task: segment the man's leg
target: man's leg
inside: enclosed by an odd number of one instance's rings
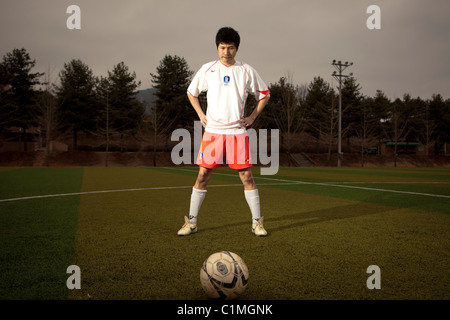
[[[242,182],[244,186],[244,190],[252,190],[257,189],[256,183],[255,183],[251,169],[251,167],[243,169],[239,169],[239,175]]]
[[[192,233],[197,232],[197,217],[201,206],[204,199],[206,195],[207,190],[206,189],[212,173],[212,169],[210,169],[203,167],[199,167],[199,171],[197,179],[192,190],[190,204],[189,217],[185,217],[185,223],[182,228],[178,231],[178,235],[188,235]]]
[[[244,186],[244,191],[245,197],[250,209],[252,216],[252,230],[255,234],[259,236],[263,236],[267,235],[267,233],[263,226],[263,217],[261,217],[260,208],[260,199],[258,190],[252,174],[251,168],[247,168],[239,170],[239,175]]]
[[[199,171],[197,179],[192,190],[190,206],[189,219],[192,223],[197,224],[197,217],[201,206],[204,199],[206,195],[207,190],[207,185],[211,177],[212,170],[204,167],[199,167]]]
[[[208,183],[211,177],[212,171],[214,169],[211,169],[203,167],[199,167],[199,171],[196,182],[195,181],[194,188],[195,188],[199,190],[206,190],[207,186]]]
[[[255,182],[252,173],[251,168],[248,168],[239,170],[239,175],[242,182],[244,186],[244,190],[245,198],[250,208],[252,216],[253,223],[257,222],[260,217],[260,204],[259,193]]]

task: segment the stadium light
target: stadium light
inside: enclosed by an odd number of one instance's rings
[[[347,62],[343,63],[339,60],[340,61],[333,60],[332,65],[337,69],[331,74],[339,83],[339,107],[338,130],[338,162],[337,166],[341,168],[343,154],[342,153],[342,84],[343,78],[349,77],[353,76],[353,72],[348,75],[343,74],[343,71],[348,67],[353,65],[353,62]]]

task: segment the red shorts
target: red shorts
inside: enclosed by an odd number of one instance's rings
[[[234,135],[217,134],[205,132],[203,136],[201,147],[197,159],[197,165],[210,169],[214,169],[219,167],[225,163],[232,169],[244,169],[252,166],[248,135],[245,133]]]

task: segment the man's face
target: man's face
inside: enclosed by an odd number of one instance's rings
[[[237,52],[237,48],[236,47],[233,43],[229,44],[223,43],[219,43],[218,50],[218,54],[221,62],[225,65],[233,65],[235,62],[235,57]]]

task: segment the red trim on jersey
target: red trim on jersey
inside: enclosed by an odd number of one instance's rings
[[[221,63],[223,62],[219,60],[222,65],[228,68],[231,67],[235,65],[237,61],[235,61],[235,63],[230,65],[226,65],[223,63]]]
[[[216,60],[205,72],[206,73],[216,64],[218,64],[216,63],[220,60]]]
[[[241,65],[245,71],[248,77],[250,78],[250,77],[249,73],[245,67],[243,62],[240,62]]]
[[[258,93],[259,91],[259,93],[264,95],[264,97],[257,101],[260,101],[267,97],[270,93],[270,90],[266,90],[262,91],[257,90]]]
[[[187,89],[187,93],[191,95],[192,97],[197,98],[199,97],[197,96],[196,96],[193,94],[188,90]]]

